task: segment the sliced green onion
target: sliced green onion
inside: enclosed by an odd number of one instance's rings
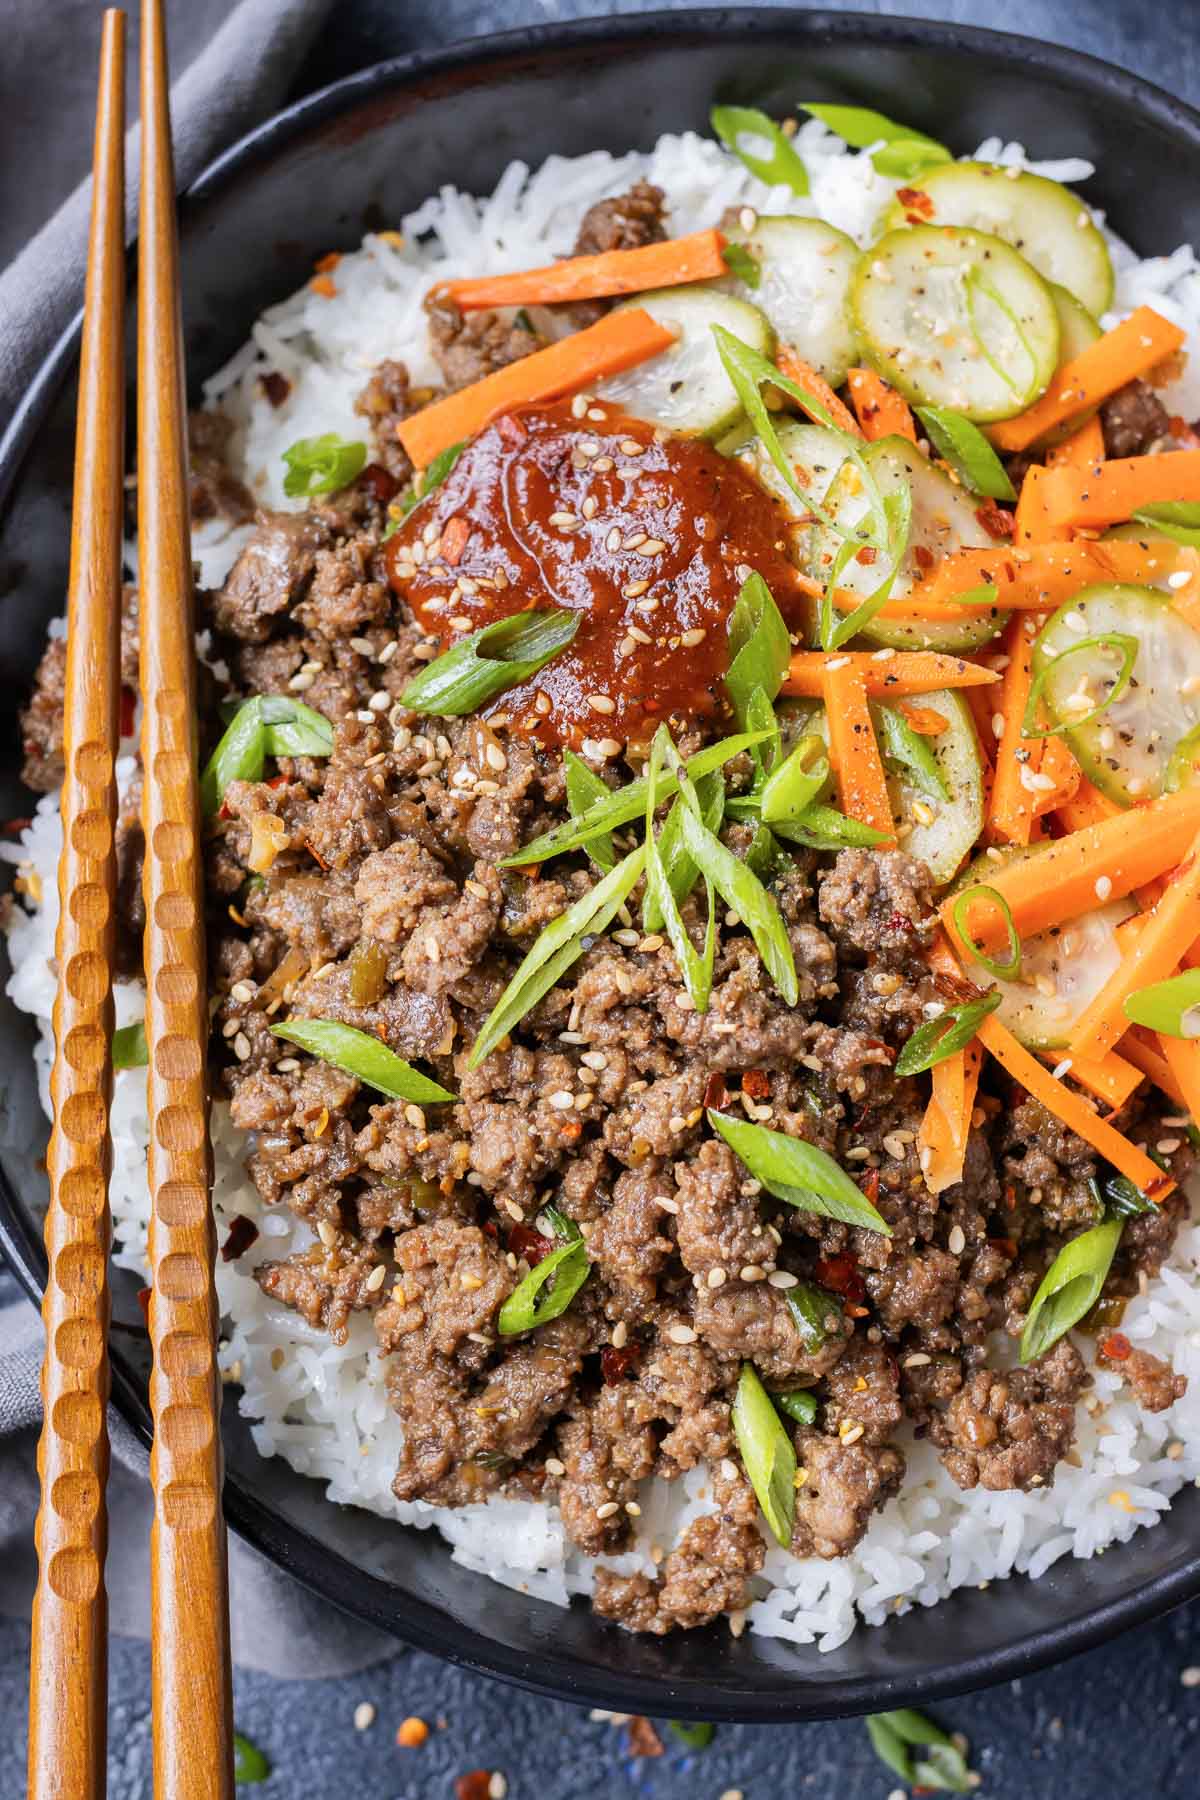
[[[1041,1356],[1084,1316],[1100,1296],[1124,1227],[1124,1219],[1116,1218],[1097,1225],[1066,1243],[1052,1262],[1033,1297],[1020,1342],[1020,1361],[1026,1364]]]
[[[726,690],[738,724],[742,730],[751,729],[746,714],[752,697],[760,688],[769,706],[778,693],[789,666],[791,646],[788,630],[766,582],[755,571],[743,583],[729,621],[728,634],[729,664],[725,679]]]
[[[670,736],[665,723],[658,726],[652,745],[647,777],[647,797],[645,827],[645,855],[646,891],[663,923],[687,990],[697,1013],[707,1012],[712,985],[715,949],[715,913],[712,884],[707,879],[708,921],[703,952],[697,952],[688,934],[666,876],[654,828],[658,786]],[[681,844],[687,849],[686,820],[681,820]],[[687,802],[682,794],[675,804],[675,811],[680,812]]]
[[[683,801],[676,799],[658,836],[658,850],[669,889],[677,904],[681,905],[694,886],[698,873],[695,862],[683,844],[680,814]],[[711,832],[719,832],[725,813],[725,783],[723,771],[717,769],[694,784],[703,822]],[[642,913],[643,927],[647,933],[660,931],[663,924],[662,914],[647,888],[643,900]]]
[[[1010,906],[1002,894],[993,887],[980,884],[966,889],[955,898],[952,910],[954,928],[969,956],[983,966],[997,980],[1015,980],[1020,974],[1022,955],[1021,941],[1016,929]],[[972,936],[967,916],[972,904],[984,900],[999,911],[1004,923],[1008,945],[1008,956],[1002,960],[991,957]]]
[[[731,273],[748,287],[755,290],[760,284],[761,278],[761,264],[743,245],[727,242],[722,251],[722,257]]]
[[[885,529],[884,555],[890,566],[889,572],[875,589],[852,611],[839,619],[835,618],[833,598],[838,578],[860,546],[853,538],[842,545],[822,594],[820,632],[822,648],[833,652],[865,630],[890,597],[911,534],[912,514],[912,490],[907,484],[881,498],[881,506]]]
[[[1151,528],[1156,533],[1185,545],[1200,547],[1200,502],[1167,502],[1136,510],[1132,515],[1134,520]]]
[[[868,1717],[865,1722],[872,1745],[878,1758],[908,1785],[916,1788],[966,1793],[972,1790],[971,1776],[962,1753],[950,1737],[926,1716],[912,1709],[901,1709]],[[929,1754],[924,1758],[914,1758],[910,1753],[911,1747],[925,1747]]]
[[[949,787],[926,737],[917,732],[899,709],[881,704],[875,711],[875,720],[881,756],[886,763],[894,765],[897,773],[908,772],[915,787],[936,800],[949,800]]]
[[[801,738],[787,757],[767,779],[760,797],[761,818],[767,822],[798,819],[817,798],[829,782],[831,772],[824,740],[818,734],[810,733]]]
[[[112,1037],[112,1065],[115,1070],[119,1070],[147,1066],[149,1062],[148,1047],[143,1020],[137,1022],[115,1030]]]
[[[582,1234],[577,1222],[550,1204],[543,1206],[537,1216],[539,1221],[545,1219],[558,1243],[569,1243],[581,1240]]]
[[[1200,968],[1193,968],[1165,981],[1147,986],[1129,995],[1124,1002],[1124,1014],[1131,1021],[1171,1037],[1188,1040],[1200,1037]]]
[[[564,752],[565,785],[568,810],[572,819],[578,819],[591,806],[608,799],[612,792],[601,777],[573,751],[569,749]],[[606,873],[613,868],[616,860],[611,833],[601,831],[582,846],[600,869]]]
[[[941,407],[919,406],[914,409],[935,449],[960,477],[965,486],[975,493],[992,499],[1016,502],[1017,495],[1003,464],[988,440],[975,424],[959,413]]]
[[[1101,1203],[1109,1218],[1123,1219],[1153,1213],[1157,1210],[1157,1205],[1126,1176],[1114,1172],[1106,1179]]]
[[[532,677],[574,640],[579,624],[579,614],[563,609],[528,610],[494,622],[465,637],[424,668],[406,685],[399,703],[413,712],[444,717],[469,715],[498,694]]]
[[[466,447],[465,440],[448,447],[437,455],[422,471],[418,472],[410,486],[399,497],[397,503],[398,512],[391,517],[380,541],[385,543],[398,529],[415,507],[440,487],[453,469]]]
[[[808,195],[809,179],[804,163],[781,128],[760,109],[734,106],[718,106],[711,109],[710,120],[713,131],[722,144],[753,174],[769,186],[783,185],[799,196]]]
[[[235,1731],[233,1735],[234,1759],[234,1778],[236,1784],[255,1784],[267,1780],[271,1773],[271,1765],[262,1751],[243,1735]]]
[[[295,1018],[270,1027],[274,1035],[343,1070],[384,1094],[420,1105],[454,1102],[457,1097],[397,1056],[373,1035],[332,1020]]]
[[[779,868],[787,864],[790,860],[770,828],[760,821],[756,824],[754,836],[744,855],[745,864],[759,880],[765,883],[771,879]]]
[[[226,789],[234,780],[261,781],[267,756],[327,756],[333,751],[334,727],[322,714],[298,701],[282,696],[255,696],[239,704],[208,762],[200,778],[200,797],[204,814],[211,817],[218,811]]]
[[[893,178],[908,178],[936,165],[952,160],[952,153],[943,145],[915,129],[905,126],[870,108],[818,103],[801,103],[801,108],[817,118],[852,148],[863,150],[879,145],[870,158],[877,171]]]
[[[468,1067],[475,1069],[585,951],[585,940],[601,935],[621,907],[644,869],[645,851],[642,846],[621,860],[601,881],[544,928],[509,983],[472,1046]]]
[[[1200,765],[1200,723],[1194,726],[1176,743],[1169,757],[1163,780],[1164,792],[1174,792],[1191,785],[1196,778],[1197,770]]]
[[[754,1368],[744,1362],[731,1412],[731,1426],[744,1466],[772,1534],[785,1549],[790,1546],[794,1520],[796,1459],[791,1439]]]
[[[801,1281],[785,1291],[785,1299],[806,1350],[810,1355],[819,1352],[840,1327],[842,1316],[841,1304],[835,1295],[812,1283]],[[829,1325],[832,1317],[833,1328]]]
[[[671,1731],[687,1748],[696,1751],[704,1750],[711,1744],[715,1731],[715,1726],[707,1722],[686,1723],[672,1720],[667,1722]]]
[[[1027,739],[1040,739],[1085,725],[1096,719],[1124,693],[1132,677],[1140,645],[1137,636],[1118,632],[1106,632],[1082,637],[1052,658],[1036,673],[1032,681],[1021,725],[1021,737]],[[1122,666],[1107,696],[1089,711],[1081,714],[1072,713],[1070,719],[1043,729],[1037,726],[1043,690],[1052,673],[1061,662],[1083,650],[1101,647],[1118,649],[1122,657]]]
[[[890,1228],[857,1186],[830,1156],[807,1141],[709,1109],[708,1121],[757,1181],[776,1197],[799,1209],[891,1236]]]
[[[566,821],[502,860],[500,866],[526,867],[579,848],[598,831],[617,829],[644,815],[647,786],[645,778],[638,778],[587,809],[578,819]],[[721,740],[697,753],[686,765],[686,773],[694,785],[702,776],[713,772],[756,744],[761,743],[768,733],[740,733]],[[664,771],[659,784],[660,803],[678,792],[678,783],[672,773]]]
[[[504,1302],[497,1317],[498,1334],[507,1336],[534,1329],[560,1316],[567,1308],[588,1277],[590,1264],[584,1242],[579,1238],[561,1245],[535,1265]],[[541,1294],[553,1276],[553,1283],[548,1294]]]
[[[264,728],[266,753],[273,757],[327,756],[332,753],[334,745],[334,728],[325,716],[301,702],[280,696],[263,696],[261,702],[261,716]]]
[[[796,819],[773,821],[772,828],[778,836],[809,848],[834,851],[847,847],[869,848],[887,841],[885,834],[862,822],[848,817],[833,807],[820,803],[813,803]]]
[[[794,1421],[804,1425],[811,1425],[815,1420],[818,1408],[816,1397],[810,1390],[802,1389],[773,1396],[776,1406]]]
[[[1002,994],[994,990],[977,999],[948,1007],[944,1013],[920,1026],[907,1040],[894,1065],[894,1074],[902,1077],[924,1072],[964,1048],[974,1037],[981,1022],[1001,1004]]]
[[[298,440],[282,453],[287,469],[283,484],[284,493],[290,498],[313,497],[328,494],[345,488],[360,474],[367,461],[366,442],[342,440],[335,432],[320,436]]]
[[[776,902],[749,867],[730,851],[704,824],[697,813],[689,809],[681,813],[681,839],[701,873],[745,925],[772,980],[789,1006],[797,1004],[798,984],[791,944]]]

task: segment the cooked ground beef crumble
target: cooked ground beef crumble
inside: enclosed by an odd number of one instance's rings
[[[744,1360],[775,1390],[811,1389],[817,1419],[792,1427],[798,1465],[793,1552],[845,1556],[904,1478],[903,1422],[930,1438],[959,1486],[1030,1489],[1049,1482],[1074,1441],[1075,1404],[1090,1376],[1068,1340],[1025,1369],[989,1366],[988,1335],[1019,1336],[1034,1288],[1064,1239],[1097,1219],[1095,1153],[991,1066],[979,1094],[962,1183],[936,1197],[925,1187],[915,1141],[925,1101],[920,1080],[893,1075],[895,1056],[941,991],[926,959],[936,923],[927,869],[901,851],[795,852],[771,880],[799,974],[799,1003],[785,1005],[739,923],[720,926],[710,1011],[694,1012],[667,942],[636,928],[640,896],[477,1070],[466,1067],[470,1044],[537,933],[597,879],[581,853],[523,872],[499,864],[566,814],[560,753],[486,719],[431,720],[406,713],[399,695],[437,648],[391,588],[381,549],[389,496],[411,474],[393,428],[417,404],[403,365],[377,368],[358,404],[371,429],[373,463],[354,487],[302,513],[262,513],[222,588],[199,598],[235,693],[297,693],[335,724],[331,756],[280,760],[271,782],[231,784],[207,849],[215,1078],[238,1126],[254,1136],[247,1167],[265,1204],[287,1206],[320,1232],[313,1250],[256,1268],[262,1290],[340,1342],[352,1312],[370,1313],[406,1439],[395,1494],[454,1507],[498,1493],[556,1501],[571,1539],[589,1554],[620,1551],[630,1540],[641,1482],[707,1465],[715,1512],[692,1523],[651,1577],[597,1571],[595,1609],[632,1629],[660,1633],[742,1611],[766,1552],[757,1503],[732,1440],[729,1406]],[[820,1146],[849,1170],[892,1228],[891,1238],[773,1202],[705,1123],[714,1104]],[[389,1100],[271,1035],[283,1012],[352,1024],[426,1067],[460,1098],[436,1109]],[[548,1201],[579,1225],[592,1273],[566,1314],[524,1337],[497,1339],[496,1312],[549,1244],[536,1222]],[[538,347],[527,321],[431,303],[432,344],[448,385],[463,384]],[[62,647],[50,643],[25,722],[28,781],[48,790],[61,778]],[[1178,1194],[1128,1227],[1106,1293],[1119,1298],[1159,1270],[1184,1212]],[[662,236],[662,194],[642,186],[587,215],[580,248],[625,246]],[[223,432],[210,420],[193,431],[196,514],[245,517],[246,489],[222,464]],[[1113,455],[1164,428],[1148,389],[1109,401],[1103,423]],[[121,825],[124,953],[136,965],[141,831],[128,805]],[[1143,1406],[1168,1406],[1184,1384],[1155,1358],[1137,1351],[1115,1363]],[[829,1295],[826,1341],[807,1351],[784,1295],[797,1278]],[[1162,1138],[1154,1099],[1140,1089],[1117,1121],[1137,1142]],[[264,874],[249,876],[253,820],[277,819],[283,847]],[[689,753],[728,724],[677,721]],[[136,669],[136,608],[131,594],[124,625]],[[683,913],[698,942],[703,924],[695,894]],[[1191,1160],[1183,1141],[1169,1160],[1178,1181]],[[745,758],[728,771],[734,792],[750,778]]]

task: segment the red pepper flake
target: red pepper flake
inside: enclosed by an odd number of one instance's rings
[[[331,277],[325,273],[313,277],[310,283],[311,288],[323,297],[330,299],[336,296],[338,290]]]
[[[393,499],[399,490],[399,484],[391,473],[379,462],[370,462],[363,469],[358,478],[357,484],[360,489],[369,493],[380,505],[385,505]]]
[[[905,209],[910,223],[933,218],[935,209],[933,200],[926,191],[909,187],[901,187],[897,192],[897,200]]]
[[[1132,1346],[1129,1339],[1124,1333],[1118,1331],[1111,1333],[1100,1342],[1100,1352],[1109,1361],[1124,1361],[1132,1354]]]
[[[442,527],[440,545],[440,553],[443,560],[452,567],[457,566],[466,548],[470,534],[469,524],[463,516],[457,514],[450,517]]]
[[[662,1756],[664,1747],[660,1737],[648,1718],[642,1715],[633,1715],[628,1725],[628,1746],[630,1755],[637,1758]]]
[[[482,1229],[484,1233],[494,1240],[498,1239],[499,1235],[499,1227],[497,1221],[493,1219],[488,1219],[483,1224]]]
[[[323,870],[328,870],[330,865],[317,850],[310,840],[305,840],[305,846]]]
[[[864,565],[871,565],[877,560],[877,551],[875,547],[870,545],[864,545],[856,552],[855,561]]]
[[[137,695],[129,685],[122,685],[120,695],[119,718],[119,736],[123,738],[131,736],[133,732]]]
[[[914,922],[905,915],[899,912],[893,912],[889,917],[887,924],[887,929],[892,932],[901,932],[910,933],[915,930]]]
[[[291,390],[291,382],[279,371],[267,371],[259,377],[259,385],[266,399],[276,409],[283,405]]]
[[[936,560],[932,552],[925,545],[913,545],[912,552],[914,560],[921,571],[926,572],[933,568]]]
[[[1015,516],[992,499],[986,499],[982,505],[975,509],[975,518],[983,529],[994,539],[1012,539],[1015,527]]]
[[[1010,1261],[1014,1261],[1018,1253],[1018,1246],[1015,1240],[1007,1237],[989,1237],[987,1241],[990,1245]]]
[[[606,1385],[616,1385],[630,1372],[640,1357],[640,1347],[636,1345],[626,1345],[620,1348],[610,1344],[603,1347],[600,1354],[602,1379]]]
[[[726,1105],[728,1094],[723,1074],[719,1072],[711,1072],[707,1078],[702,1100],[702,1104],[705,1109],[722,1110]]]
[[[741,1080],[742,1091],[756,1101],[764,1101],[770,1097],[770,1082],[765,1070],[751,1069],[743,1072]]]
[[[223,1262],[229,1262],[237,1259],[255,1242],[259,1235],[259,1228],[251,1219],[244,1215],[238,1214],[232,1219],[229,1232],[220,1252]]]
[[[485,1769],[477,1769],[460,1776],[455,1783],[455,1792],[456,1800],[489,1800],[491,1772]]]
[[[265,785],[274,790],[278,789],[288,784],[288,777],[283,774],[278,774],[266,781]]]
[[[874,1204],[878,1201],[880,1182],[879,1170],[875,1167],[867,1170],[861,1183],[861,1190],[869,1201]]]
[[[815,1267],[816,1280],[819,1284],[839,1294],[847,1300],[856,1304],[860,1303],[866,1298],[866,1288],[858,1269],[856,1258],[850,1252],[843,1252],[828,1258],[818,1258]]]
[[[533,1266],[540,1262],[556,1248],[555,1243],[531,1227],[518,1223],[513,1226],[508,1235],[508,1247],[518,1258],[523,1257]]]
[[[17,817],[9,820],[4,824],[3,829],[6,834],[17,835],[31,825],[33,819],[26,817]]]
[[[148,1287],[142,1287],[137,1294],[137,1300],[148,1330],[149,1328],[149,1318],[152,1289]]]

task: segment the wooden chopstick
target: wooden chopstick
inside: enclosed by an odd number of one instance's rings
[[[230,1659],[225,1531],[221,1509],[220,1386],[216,1358],[218,1314],[213,1277],[215,1234],[211,1210],[206,1071],[208,1028],[196,744],[195,657],[179,273],[165,32],[161,0],[143,0],[141,62],[142,159],[138,303],[138,479],[145,926],[144,951],[147,998],[151,1298],[149,1316],[153,1361],[150,1394],[155,1430],[150,1469],[155,1502],[151,1540],[154,1787],[158,1800],[212,1800],[233,1794]]]
[[[59,866],[60,916],[56,940],[59,983],[54,1015],[56,1049],[51,1080],[54,1119],[47,1158],[50,1194],[45,1230],[49,1269],[42,1310],[46,1339],[42,1376],[44,1415],[38,1459],[42,1493],[36,1535],[40,1569],[32,1616],[28,1794],[35,1800],[92,1800],[106,1789],[107,1609],[103,1572],[107,1543],[108,1286],[112,985],[116,881],[114,767],[118,738],[124,393],[124,14],[104,13],[93,165],[94,177],[79,390],[68,604],[64,723],[63,846]]]

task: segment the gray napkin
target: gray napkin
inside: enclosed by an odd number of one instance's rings
[[[15,406],[37,365],[81,303],[89,198],[86,187],[74,187],[89,166],[100,9],[98,0],[4,0],[4,49],[0,66],[0,262],[6,261],[53,206],[63,203],[0,277],[0,427]],[[181,0],[170,7],[172,67],[182,71],[172,89],[177,168],[184,185],[213,155],[277,106],[332,0]],[[395,1652],[395,1642],[333,1611],[236,1539],[229,1545],[234,1660],[272,1674],[315,1677],[350,1673]],[[40,1320],[0,1265],[0,1613],[27,1618],[37,1573],[31,1534],[38,1500],[34,1452],[39,1419]],[[107,1577],[112,1630],[124,1635],[149,1636],[148,1542],[150,1513],[146,1452],[129,1428],[110,1411],[113,1464],[108,1493],[110,1536]],[[131,67],[136,70],[136,32],[132,33]]]

